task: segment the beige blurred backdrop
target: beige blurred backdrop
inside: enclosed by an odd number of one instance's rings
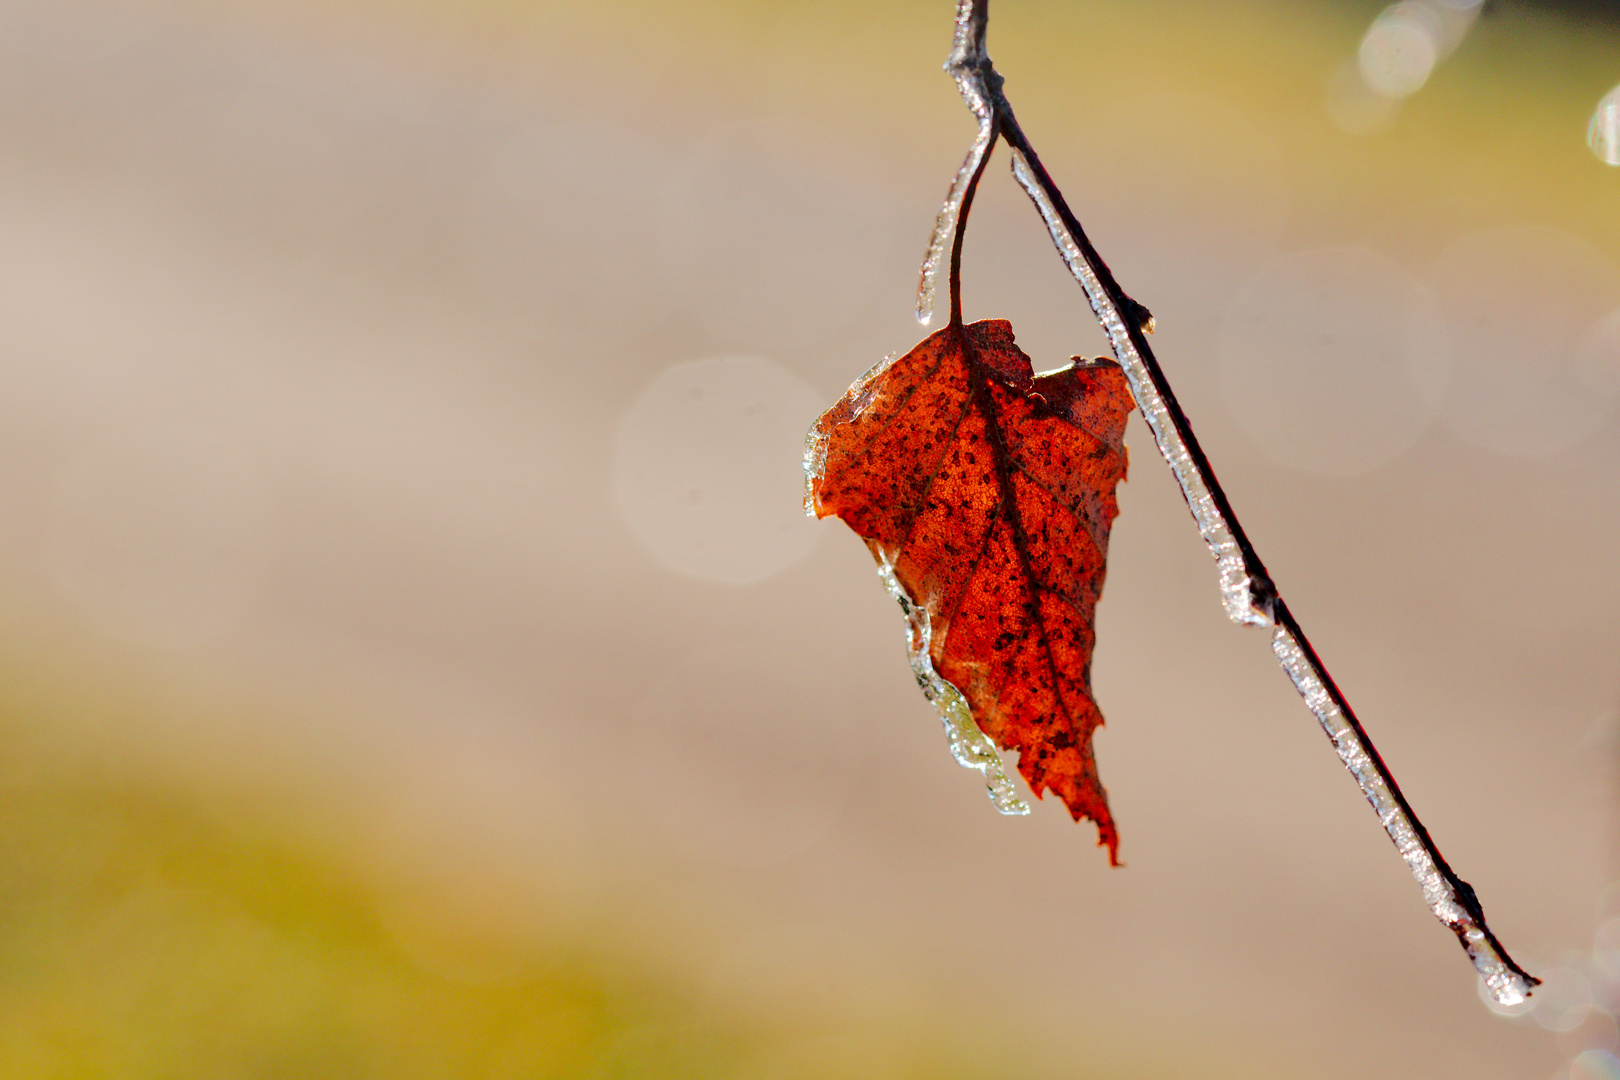
[[[533,1076],[1574,1077],[1611,1075],[1620,956],[1616,711],[1620,636],[1620,173],[1588,145],[1588,120],[1619,76],[1614,27],[1502,2],[1484,12],[1431,0],[1428,39],[1369,3],[995,0],[989,42],[1023,124],[1124,286],[1157,314],[1156,350],[1262,556],[1449,860],[1477,889],[1507,949],[1550,984],[1534,1013],[1497,1016],[1258,634],[1224,622],[1211,562],[1142,424],[1134,420],[1093,676],[1108,723],[1096,747],[1122,837],[1120,870],[1056,804],[1004,819],[952,758],[905,664],[901,620],[848,529],[801,517],[799,448],[811,419],[872,363],[922,336],[911,312],[921,246],[973,128],[940,64],[950,43],[950,0],[549,4],[541,0],[3,0],[0,37],[0,1072],[12,1077]],[[1104,341],[998,153],[967,233],[964,298],[969,317],[1008,317],[1040,369]]]

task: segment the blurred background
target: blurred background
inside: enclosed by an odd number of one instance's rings
[[[989,42],[1023,124],[1123,285],[1157,314],[1156,350],[1262,556],[1450,861],[1477,889],[1506,948],[1548,983],[1533,1010],[1496,1015],[1258,634],[1224,621],[1211,562],[1139,419],[1101,614],[1093,682],[1109,724],[1096,740],[1128,867],[1116,870],[1058,805],[1003,819],[951,756],[905,662],[901,620],[853,533],[801,517],[799,456],[806,427],[865,368],[922,336],[911,312],[923,243],[973,126],[940,65],[950,44],[950,0],[559,4],[536,0],[2,0],[0,32],[0,1072],[9,1077],[1344,1077],[1603,1077],[1620,1075],[1620,786],[1620,212],[1620,21],[1596,4],[995,0]],[[1009,318],[1038,369],[1104,349],[1102,336],[997,152],[967,234],[966,313]]]

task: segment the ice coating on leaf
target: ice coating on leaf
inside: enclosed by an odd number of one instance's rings
[[[1031,808],[1018,795],[992,742],[978,727],[962,694],[937,674],[930,657],[931,621],[927,611],[913,604],[894,575],[893,561],[881,553],[878,557],[878,571],[887,593],[897,601],[906,619],[906,637],[910,666],[926,698],[934,704],[946,731],[949,749],[958,764],[983,774],[992,804],[1004,815],[1027,815]],[[804,458],[805,486],[804,505],[807,516],[818,517],[818,492],[824,479],[830,429],[818,422],[807,433]],[[848,397],[852,399],[851,418],[860,413],[869,397],[870,388],[898,358],[892,352],[852,384]]]
[[[1488,933],[1454,889],[1420,837],[1414,821],[1381,774],[1366,743],[1314,671],[1299,640],[1287,627],[1278,625],[1273,636],[1273,649],[1280,663],[1334,745],[1342,761],[1353,776],[1422,889],[1425,900],[1438,919],[1456,933],[1493,999],[1505,1008],[1525,1001],[1531,987],[1503,956]]]
[[[806,437],[803,464],[805,479],[803,502],[805,514],[812,518],[816,518],[816,491],[824,473],[829,434],[818,426],[811,428]]]
[[[1026,815],[1030,813],[1030,805],[1019,797],[992,742],[974,723],[968,704],[959,691],[939,676],[930,658],[931,620],[927,610],[912,603],[895,576],[893,561],[885,554],[878,556],[878,572],[887,592],[896,600],[907,620],[906,635],[911,668],[926,698],[934,704],[944,726],[950,751],[960,766],[979,771],[985,779],[991,801],[999,812],[1009,815]]]
[[[1122,368],[1140,410],[1177,481],[1201,533],[1216,559],[1221,597],[1228,617],[1241,624],[1263,626],[1273,623],[1268,605],[1255,594],[1240,546],[1195,463],[1126,328],[1124,318],[1103,287],[1022,154],[1014,147],[1011,152],[1013,174],[1037,207],[1062,258],[1084,290]]]
[[[803,466],[805,481],[803,504],[806,515],[812,518],[818,517],[818,491],[824,476],[830,430],[818,422],[812,426],[806,436]],[[853,396],[856,402],[851,415],[857,415],[870,395],[870,388],[898,358],[899,354],[892,352],[870,368],[852,384],[847,396]]]

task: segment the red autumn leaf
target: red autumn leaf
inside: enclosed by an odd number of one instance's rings
[[[812,433],[822,467],[811,475],[809,505],[818,517],[837,515],[859,534],[931,622],[929,657],[937,673],[963,694],[980,729],[1002,749],[1017,751],[1019,770],[1037,797],[1051,789],[1076,819],[1090,818],[1117,865],[1117,836],[1091,750],[1092,733],[1103,721],[1089,685],[1095,609],[1103,583],[1109,530],[1118,510],[1114,492],[1128,465],[1122,437],[1133,400],[1119,365],[1104,359],[1033,377],[1031,361],[1016,345],[1008,321],[988,320],[965,326],[956,323],[930,336],[904,356],[873,369],[820,418]]]

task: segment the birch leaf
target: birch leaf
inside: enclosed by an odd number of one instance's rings
[[[1134,403],[1121,369],[1112,360],[1074,361],[1065,369],[1037,376],[1005,320],[942,328],[898,359],[880,364],[856,383],[811,429],[806,509],[820,517],[837,515],[856,531],[929,621],[928,660],[938,675],[964,695],[977,726],[1002,749],[1017,752],[1019,771],[1038,798],[1048,789],[1058,795],[1076,820],[1091,819],[1116,865],[1118,838],[1092,752],[1092,735],[1103,719],[1090,689],[1095,610],[1103,586],[1109,529],[1118,511],[1115,492],[1128,467],[1122,436]]]

